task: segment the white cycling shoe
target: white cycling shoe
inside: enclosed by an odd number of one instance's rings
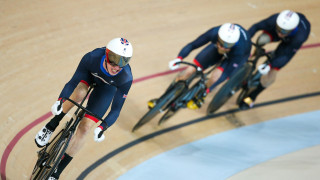
[[[40,148],[45,146],[48,142],[53,132],[52,131],[48,129],[44,126],[37,134],[35,138],[35,142],[38,147]]]

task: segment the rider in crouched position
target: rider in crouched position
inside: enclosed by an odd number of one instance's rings
[[[108,109],[112,101],[112,103],[110,111],[104,120],[94,131],[94,139],[96,142],[100,142],[104,140],[105,136],[97,136],[105,131],[117,120],[130,88],[132,84],[132,75],[130,66],[128,64],[131,58],[133,51],[131,43],[123,38],[115,38],[108,43],[107,47],[98,48],[84,55],[73,76],[69,82],[64,87],[59,97],[59,100],[52,106],[51,111],[55,116],[36,134],[35,141],[38,147],[42,147],[47,144],[53,132],[57,127],[64,116],[73,106],[72,102],[66,101],[60,106],[60,99],[63,97],[68,97],[74,101],[79,102],[84,98],[91,84],[96,84],[88,100],[87,109],[101,118]],[[63,170],[70,162],[74,156],[81,148],[84,145],[86,136],[98,121],[96,118],[86,113],[79,125],[75,134],[72,138],[64,156],[53,175],[48,179],[51,180],[58,179]]]
[[[175,63],[182,61],[186,57],[194,50],[206,44],[209,44],[193,59],[193,63],[204,70],[220,62],[219,67],[212,71],[209,78],[206,83],[206,90],[204,95],[194,98],[186,104],[189,109],[196,109],[200,108],[204,101],[206,95],[219,84],[234,74],[248,59],[251,49],[251,43],[250,36],[244,28],[237,24],[227,23],[220,26],[213,27],[193,41],[186,45],[179,53],[177,58],[169,62],[169,69],[174,70],[180,66]],[[174,83],[180,80],[185,80],[193,74],[197,70],[193,67],[189,66],[187,69],[180,73],[168,89],[173,86]],[[150,108],[154,107],[158,99],[153,99],[148,102],[149,109]]]
[[[272,54],[271,64],[267,65],[263,64],[258,67],[259,72],[262,74],[258,87],[247,96],[239,105],[241,109],[245,109],[252,108],[257,97],[263,90],[271,85],[275,81],[278,71],[286,65],[293,57],[307,39],[309,35],[310,31],[310,24],[306,18],[303,14],[294,12],[290,10],[285,10],[280,13],[275,14],[257,23],[250,27],[248,31],[251,37],[253,37],[257,31],[262,30],[262,34],[258,37],[257,42],[258,46],[263,46],[268,43],[280,41],[279,45],[276,49]]]

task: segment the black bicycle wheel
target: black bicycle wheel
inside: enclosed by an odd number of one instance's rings
[[[239,105],[242,100],[246,97],[247,97],[249,93],[249,89],[247,88],[243,89],[242,89],[238,97],[237,96],[236,104]]]
[[[32,172],[31,178],[29,179],[33,180],[40,179],[39,176],[43,176],[40,174],[43,174],[43,171],[42,171],[45,166],[46,163],[50,155],[48,151],[49,151],[48,146],[52,147],[52,143],[56,142],[61,136],[63,132],[63,130],[62,130],[52,139],[53,140],[49,143],[39,151],[38,152],[38,159],[36,163]]]
[[[57,136],[59,137],[54,139],[50,144],[48,147],[48,151],[47,151],[49,155],[48,159],[44,162],[44,165],[37,178],[35,179],[47,179],[52,175],[54,171],[57,167],[61,160],[68,146],[70,141],[73,134],[74,133],[68,132],[64,132],[64,130],[62,130]]]
[[[245,85],[246,86],[243,86],[241,91],[238,97],[237,96],[236,104],[239,105],[241,101],[243,101],[244,98],[248,97],[249,93],[250,93],[259,85],[260,81],[261,74],[257,71],[253,74],[253,75],[249,77],[251,79],[248,79]]]
[[[48,159],[49,155],[46,151],[47,147],[45,147],[41,149],[38,153],[38,159],[33,169],[32,174],[30,179],[32,180],[37,179],[37,178],[43,167],[43,163]]]
[[[244,81],[246,80],[250,73],[252,68],[252,65],[249,63],[247,63],[237,71],[219,90],[215,96],[214,96],[207,109],[207,115],[212,114],[220,108],[226,101],[242,87]]]
[[[133,132],[138,129],[142,126],[148,122],[157,115],[160,111],[165,109],[167,105],[180,95],[183,91],[187,88],[185,83],[181,82],[180,84],[179,81],[176,85],[163,96],[158,100],[156,105],[145,114],[136,124],[133,128],[132,131]]]
[[[188,91],[185,91],[171,103],[170,102],[170,106],[166,112],[160,119],[158,122],[158,125],[160,125],[167,121],[170,118],[180,109],[186,107],[187,102],[188,102],[194,97],[201,94],[204,94],[205,88],[204,82],[203,84],[202,81],[199,81],[193,85]],[[203,90],[200,89],[204,88],[203,89]]]
[[[160,125],[167,121],[167,120],[175,114],[178,110],[172,110],[170,107],[166,112],[160,119],[158,123],[158,125]]]

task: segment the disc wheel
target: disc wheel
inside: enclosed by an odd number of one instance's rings
[[[132,131],[133,132],[135,131],[148,122],[153,118],[160,112],[166,109],[169,104],[170,106],[170,102],[171,102],[180,95],[183,91],[187,89],[186,85],[182,82],[178,82],[176,85],[157,101],[156,105],[145,114],[136,124],[133,128]]]
[[[166,111],[166,112],[160,119],[158,123],[158,125],[161,125],[165,122],[177,112],[178,110],[175,111],[170,108]]]
[[[219,90],[213,98],[209,105],[207,109],[207,113],[208,115],[212,114],[220,108],[225,102],[242,87],[243,83],[247,78],[249,75],[251,71],[252,65],[248,63],[247,63],[242,67],[225,83]]]

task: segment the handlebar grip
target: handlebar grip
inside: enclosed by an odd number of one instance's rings
[[[58,105],[57,109],[59,112],[62,107],[63,99],[63,98],[60,99],[60,104]]]
[[[99,132],[98,137],[99,138],[102,136],[104,131],[103,130]]]
[[[198,71],[202,71],[202,68],[201,68],[196,65],[195,64],[183,61],[179,61],[181,62],[176,62],[176,64],[185,64],[191,66],[192,66]]]

